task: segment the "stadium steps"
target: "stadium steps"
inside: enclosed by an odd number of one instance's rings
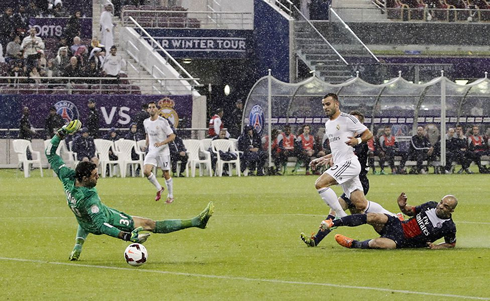
[[[350,66],[343,63],[339,56],[330,48],[324,40],[317,36],[309,26],[309,25],[304,22],[295,22],[295,40],[296,54],[310,69],[315,71],[316,76],[325,81],[331,83],[340,83],[344,82],[352,77],[352,72]]]
[[[118,48],[118,53],[126,62],[126,72],[129,78],[151,79],[153,78],[149,72],[148,72],[136,62],[131,58],[127,54],[124,50],[124,45],[119,43],[120,31],[122,27],[122,23],[119,17],[114,17],[113,21],[116,26],[114,28],[114,43]],[[99,0],[93,0],[93,19],[92,28],[93,36],[96,36],[100,38],[100,33],[99,31],[100,25],[101,5]],[[156,94],[151,87],[154,85],[159,85],[156,80],[131,80],[131,84],[134,85],[139,86],[142,94]]]

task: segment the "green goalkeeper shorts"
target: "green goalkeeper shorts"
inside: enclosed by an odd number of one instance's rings
[[[123,212],[121,212],[115,209],[109,208],[109,215],[108,220],[109,224],[113,226],[122,231],[129,232],[131,232],[134,228],[134,222],[132,216],[129,215]]]

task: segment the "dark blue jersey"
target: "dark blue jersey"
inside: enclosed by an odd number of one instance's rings
[[[451,218],[445,219],[439,218],[436,214],[436,210],[437,202],[428,202],[415,207],[415,216],[406,221],[400,222],[396,217],[390,218],[382,232],[382,237],[390,238],[396,242],[398,248],[408,247],[413,248],[422,247],[426,247],[427,242],[433,242],[443,237],[446,243],[456,243],[456,226]]]

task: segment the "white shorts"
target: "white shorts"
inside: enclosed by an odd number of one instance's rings
[[[165,155],[158,153],[154,154],[148,153],[145,158],[144,161],[144,165],[150,164],[151,165],[155,165],[153,166],[159,167],[163,170],[170,170],[170,155]]]
[[[350,198],[350,194],[356,190],[364,191],[359,178],[359,174],[361,170],[361,167],[357,157],[354,157],[349,160],[344,161],[334,165],[325,172],[326,173],[333,177],[342,188],[347,198]]]

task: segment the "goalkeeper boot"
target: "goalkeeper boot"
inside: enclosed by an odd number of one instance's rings
[[[208,222],[210,218],[214,212],[214,206],[213,202],[209,202],[206,208],[200,213],[198,217],[199,219],[199,223],[198,227],[202,229],[205,229]]]
[[[76,244],[73,250],[70,255],[69,260],[72,261],[78,261],[79,258],[82,250],[82,246],[78,244]]]
[[[352,239],[340,234],[336,234],[335,237],[334,237],[337,243],[346,248],[352,248],[353,240],[354,239]]]
[[[314,239],[314,235],[312,235],[309,237],[303,233],[302,234],[301,232],[300,237],[305,244],[309,247],[316,247],[316,243]]]

